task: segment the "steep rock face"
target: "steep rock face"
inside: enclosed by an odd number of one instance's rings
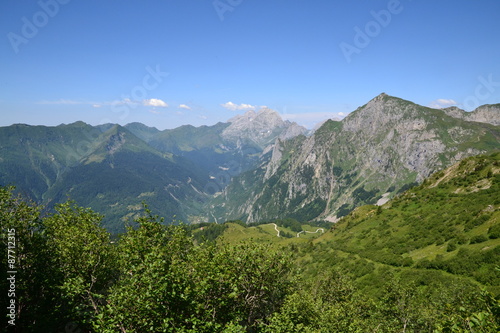
[[[478,122],[491,124],[496,126],[500,125],[500,104],[496,104],[492,105],[484,105],[479,107],[471,112],[467,112],[457,107],[451,107],[443,109],[443,110],[447,115],[464,120]]]
[[[237,178],[224,194],[224,209],[218,211],[227,218],[242,218],[248,221],[288,217],[306,220],[319,217],[332,220],[345,214],[353,208],[363,203],[375,203],[385,194],[385,198],[392,196],[412,184],[420,182],[432,173],[468,156],[485,153],[499,148],[499,129],[495,126],[462,120],[448,115],[444,111],[423,107],[407,101],[381,94],[352,113],[341,122],[329,120],[311,136],[277,143],[268,158],[262,162],[260,168]],[[241,196],[235,195],[235,191],[247,191],[248,195],[240,202]]]
[[[449,116],[461,119],[465,119],[466,117],[466,111],[463,110],[455,106],[453,106],[451,107],[443,108],[442,111],[449,115]]]
[[[378,174],[385,178],[397,176],[401,170],[416,174],[416,181],[420,181],[437,168],[444,167],[438,156],[446,151],[445,129],[435,125],[438,117],[441,121],[443,114],[382,94],[377,97],[345,119],[343,123],[343,134],[349,137],[352,145],[358,149],[356,159],[364,164],[360,169],[365,171],[363,176],[368,176],[367,172]],[[480,153],[479,150],[472,153]]]
[[[230,125],[222,132],[222,137],[226,140],[230,141],[243,140],[250,140],[262,147],[264,147],[271,143],[278,137],[284,139],[288,139],[307,132],[305,128],[295,123],[283,120],[277,112],[268,108],[264,108],[257,112],[251,110],[242,115],[235,116],[229,120]]]
[[[484,105],[477,108],[477,109],[470,113],[468,119],[472,121],[488,123],[494,125],[500,125],[500,104],[496,104],[494,105]]]

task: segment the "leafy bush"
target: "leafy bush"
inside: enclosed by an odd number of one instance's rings
[[[446,251],[449,252],[455,251],[457,249],[457,245],[455,241],[450,241],[447,246],[447,247]]]
[[[496,239],[500,238],[500,224],[497,224],[489,228],[488,233],[489,238],[492,239]]]
[[[475,244],[484,242],[488,240],[488,237],[484,235],[478,235],[473,237],[472,237],[470,241],[470,244]]]

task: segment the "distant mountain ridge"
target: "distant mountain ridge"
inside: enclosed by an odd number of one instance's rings
[[[203,206],[212,194],[223,189],[230,182],[230,177],[252,168],[265,145],[261,139],[261,129],[249,124],[237,123],[243,133],[237,138],[223,135],[224,130],[231,127],[232,123],[221,123],[211,126],[195,127],[188,125],[171,130],[162,131],[139,123],[133,123],[122,126],[115,124],[92,126],[80,121],[72,124],[52,127],[44,126],[14,125],[0,128],[0,185],[16,185],[19,191],[38,202],[46,204],[50,207],[69,198],[84,206],[88,206],[106,215],[105,226],[112,231],[123,231],[123,225],[139,213],[142,201],[147,202],[152,210],[166,217],[167,223],[177,220],[197,222],[206,220]],[[281,119],[278,113],[270,110],[260,117],[269,133],[265,133],[265,140],[271,141],[296,124],[288,122],[265,123],[265,119]],[[222,169],[224,173],[224,182],[218,179]]]
[[[500,108],[500,104],[495,104],[491,105],[484,105],[479,107],[471,112],[467,112],[457,107],[450,107],[442,109],[447,115],[457,118],[465,120],[492,124],[497,126],[500,125],[500,114],[498,111]]]
[[[307,133],[307,129],[289,121],[284,121],[277,112],[268,108],[264,108],[257,112],[251,110],[242,115],[235,116],[227,121],[231,124],[222,132],[222,137],[228,140],[241,140],[241,138],[249,139],[256,143],[263,148],[272,143],[277,137],[283,140]]]
[[[18,124],[0,128],[0,185],[16,185],[19,191],[50,207],[69,198],[106,215],[105,223],[109,230],[123,230],[123,224],[139,214],[142,200],[149,204],[152,210],[165,217],[167,223],[180,220],[194,223],[241,218],[246,221],[291,217],[301,220],[322,219],[333,221],[360,205],[389,199],[413,184],[417,184],[430,174],[468,156],[491,152],[499,149],[499,124],[500,104],[483,106],[468,114],[456,107],[441,110],[424,107],[402,99],[381,94],[351,113],[341,121],[328,120],[312,133],[295,123],[283,120],[277,112],[269,109],[250,111],[232,118],[226,123],[197,127],[187,125],[164,131],[138,123],[124,125],[108,124],[93,126],[81,122],[51,127]]]

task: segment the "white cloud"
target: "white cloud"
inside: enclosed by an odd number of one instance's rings
[[[149,110],[150,113],[155,114],[160,114],[160,112],[155,109],[150,109],[152,110]]]
[[[180,106],[179,104],[179,108],[189,110],[191,110],[191,106],[190,108],[189,106],[185,104],[181,104]]]
[[[345,116],[345,113],[343,112],[338,112],[337,115],[341,117]]]
[[[142,101],[142,104],[146,106],[161,107],[168,107],[168,104],[164,102],[165,101],[158,99],[154,99],[155,98],[151,99],[146,99]]]
[[[429,105],[429,107],[438,109],[448,107],[453,105],[457,105],[457,102],[452,99],[439,99],[432,101]]]
[[[255,109],[256,107],[249,104],[243,104],[238,105],[229,101],[230,102],[224,103],[226,104],[221,104],[221,106],[229,110],[234,111],[242,110]]]

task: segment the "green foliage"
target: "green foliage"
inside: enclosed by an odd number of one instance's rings
[[[356,202],[365,203],[370,203],[369,201],[374,199],[375,196],[378,191],[377,190],[373,190],[369,191],[365,190],[364,187],[357,187],[353,192],[353,196]]]
[[[496,224],[496,225],[491,226],[488,231],[488,235],[490,239],[496,239],[500,238],[500,224]]]
[[[173,226],[167,227],[159,223],[159,219],[146,209],[146,216],[137,219],[139,225],[137,229],[129,228],[126,234],[121,238],[117,247],[118,253],[117,261],[119,268],[117,281],[110,288],[106,303],[101,309],[94,323],[94,330],[99,331],[113,331],[114,327],[129,331],[150,331],[153,326],[158,333],[174,330],[176,320],[182,321],[189,313],[185,313],[190,302],[185,293],[189,281],[181,279],[186,275],[186,267],[183,263],[192,249],[192,242],[187,238],[185,229],[179,226]]]
[[[450,252],[455,251],[457,249],[457,245],[455,241],[450,241],[447,246],[447,250],[445,251]]]
[[[291,282],[288,276],[291,266],[290,256],[271,250],[269,246],[247,243],[234,246],[228,246],[218,247],[214,245],[198,248],[192,262],[192,273],[191,280],[194,284],[193,296],[197,304],[194,311],[197,315],[197,321],[222,326],[232,322],[236,322],[245,327],[254,327],[265,322],[267,318],[278,309],[289,290]]]
[[[199,244],[206,241],[215,241],[218,237],[224,233],[228,226],[227,224],[203,223],[204,224],[194,225],[190,226],[190,229],[197,232],[193,232],[193,236],[195,241]]]
[[[349,214],[352,210],[352,209],[349,204],[342,204],[344,205],[340,206],[337,212],[337,215],[336,215],[338,218],[343,217]]]
[[[356,291],[349,278],[342,273],[335,271],[329,271],[324,273],[308,285],[304,286],[288,297],[280,311],[273,316],[269,325],[265,328],[265,332],[366,332],[377,327],[372,320],[373,305],[362,298]]]
[[[2,295],[0,302],[2,309],[7,309],[8,303],[7,292],[10,288],[5,275],[7,271],[16,271],[16,287],[15,292],[16,308],[16,326],[32,332],[38,329],[45,331],[56,331],[58,327],[58,322],[52,322],[54,318],[64,318],[65,314],[52,299],[56,297],[57,291],[55,285],[60,282],[54,263],[54,258],[43,234],[44,229],[40,215],[41,208],[34,204],[23,201],[20,197],[13,194],[14,188],[6,188],[0,187],[0,240],[3,248],[0,267],[3,277],[0,281],[0,288]],[[15,258],[14,269],[8,266],[9,253]],[[8,323],[5,319],[1,325],[3,330]],[[14,240],[8,238],[8,233],[14,233]],[[13,252],[8,252],[9,245]]]
[[[109,234],[101,225],[102,216],[88,209],[81,208],[69,202],[59,205],[56,209],[57,213],[44,219],[45,234],[47,245],[51,250],[51,254],[54,258],[54,264],[57,268],[62,280],[58,286],[61,299],[72,307],[74,319],[88,322],[93,315],[98,312],[98,306],[106,292],[108,284],[112,279],[115,270],[113,249],[110,244]]]
[[[15,227],[18,247],[18,327],[28,332],[63,332],[71,322],[83,331],[104,332],[421,332],[494,332],[500,325],[500,302],[482,286],[498,292],[500,247],[496,239],[498,213],[486,191],[497,191],[497,182],[492,182],[489,189],[459,193],[450,182],[429,188],[431,181],[392,201],[382,209],[374,206],[360,207],[333,226],[332,231],[314,239],[276,237],[274,226],[266,222],[248,226],[240,221],[222,224],[168,225],[145,206],[135,225],[113,241],[102,225],[102,216],[89,209],[79,207],[71,202],[58,205],[55,213],[41,217],[42,207],[25,202],[12,194],[12,189],[0,188],[0,219],[2,232]],[[226,241],[226,232],[231,230],[240,233],[248,228],[262,228],[262,233],[270,236],[269,241],[249,240],[241,243]],[[271,221],[284,232],[295,233],[311,227],[291,218]],[[482,160],[476,182],[484,179],[491,164]],[[3,257],[0,268],[7,271],[7,260]],[[464,232],[468,223],[472,229]],[[7,243],[4,232],[1,241]],[[471,186],[463,181],[460,186]],[[4,279],[0,286],[7,287]]]
[[[473,237],[472,237],[470,241],[470,244],[473,244],[482,243],[488,240],[488,237],[484,235],[478,235]]]

